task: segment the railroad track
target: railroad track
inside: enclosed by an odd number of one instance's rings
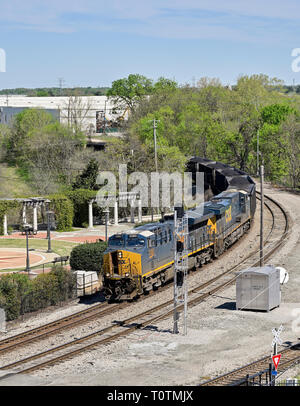
[[[124,336],[129,334],[138,329],[149,327],[154,323],[169,317],[173,314],[173,299],[130,318],[111,325],[101,330],[43,352],[30,356],[16,362],[11,363],[1,367],[0,370],[13,370],[15,374],[32,372],[63,361],[90,349],[98,346],[107,344]],[[230,273],[249,266],[257,266],[259,263],[259,253],[251,254],[237,265],[207,282],[189,290],[189,301],[188,306],[192,307],[200,303],[215,293],[234,283],[237,276],[231,277]],[[268,252],[264,254],[264,259],[269,258],[275,250],[279,248],[287,237],[289,232],[289,220],[287,215],[279,203],[267,196],[264,197],[268,200],[267,208],[273,213],[272,226],[265,243],[265,247]],[[86,321],[86,316],[80,316],[79,312],[77,321],[72,320],[68,322],[64,320],[59,329],[67,328],[79,323],[84,317]],[[53,325],[51,332],[40,332],[34,335],[33,340],[44,337],[57,331]],[[25,343],[20,336],[21,343],[13,342],[14,337],[11,337],[12,342],[4,344],[3,350],[10,345],[10,349]],[[112,308],[109,309],[95,310],[95,314],[91,314],[89,318],[100,317],[102,312],[110,312]],[[30,332],[27,332],[26,343],[30,342]],[[280,211],[283,219],[275,221]],[[280,232],[280,236],[275,236],[276,232]],[[181,310],[183,306],[179,306],[177,311]],[[275,210],[278,211],[277,215],[274,214]],[[67,323],[65,328],[62,324]],[[114,307],[120,307],[119,304]]]
[[[97,305],[70,315],[38,327],[4,339],[0,341],[0,355],[1,355],[15,349],[49,337],[52,335],[56,334],[63,330],[65,331],[79,325],[83,325],[93,320],[107,315],[128,306],[128,303],[125,303],[114,305],[106,303],[102,303]],[[272,224],[266,242],[268,241],[274,229],[275,217],[272,210],[266,202],[265,205],[271,214],[272,216]],[[168,284],[155,292],[151,292],[152,295],[160,292],[164,289],[168,289]],[[216,277],[206,283],[203,287],[213,282],[220,277]],[[141,300],[145,299],[144,297],[139,299]]]
[[[230,372],[200,384],[200,386],[246,386],[265,385],[269,386],[273,383],[270,366],[271,358],[270,356],[266,356],[245,366],[238,368]],[[277,369],[278,376],[284,372],[289,368],[299,363],[300,361],[300,343],[298,343],[280,351],[281,357],[279,365]]]
[[[80,325],[87,323],[92,320],[106,315],[122,308],[122,304],[118,304],[114,305],[106,303],[93,306],[91,308],[83,310],[33,329],[21,333],[4,339],[0,341],[0,355],[16,348],[50,336],[59,332],[62,330],[66,330],[74,327]]]

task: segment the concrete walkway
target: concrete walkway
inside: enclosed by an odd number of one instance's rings
[[[0,270],[18,269],[18,268],[22,269],[26,268],[26,249],[20,248],[0,248]],[[48,253],[42,250],[34,250],[34,252],[30,251],[29,254],[29,258],[30,266],[33,267],[47,263],[53,261],[57,254],[53,253]]]

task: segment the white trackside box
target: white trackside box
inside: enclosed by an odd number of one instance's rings
[[[238,273],[237,272],[236,287],[236,310],[254,310],[269,311],[274,308],[280,306],[280,270],[272,266],[266,266],[262,267],[257,267],[249,268]]]
[[[78,271],[74,271],[74,274],[76,274],[77,282],[77,296],[79,297],[93,294],[100,290],[102,287],[102,282],[98,277],[97,272],[89,271],[84,271],[80,270]]]

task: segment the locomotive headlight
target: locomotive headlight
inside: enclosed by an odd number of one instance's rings
[[[106,277],[110,277],[110,273],[108,273],[107,272]]]
[[[122,252],[120,252],[122,251],[118,252],[118,257],[121,258],[122,258]]]
[[[126,272],[125,277],[129,277],[129,273],[127,273]]]

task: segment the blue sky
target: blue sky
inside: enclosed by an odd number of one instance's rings
[[[181,83],[192,83],[204,76],[220,78],[224,84],[235,83],[239,75],[261,73],[284,80],[287,84],[300,83],[300,74],[292,71],[292,49],[300,47],[300,0],[271,1],[217,0],[112,0],[108,1],[98,0],[46,0],[0,0],[0,47],[6,52],[6,73],[0,73],[0,88],[57,86],[59,78],[64,78],[66,86],[110,86],[112,81],[132,73],[139,73],[154,79],[163,76],[174,79]]]

